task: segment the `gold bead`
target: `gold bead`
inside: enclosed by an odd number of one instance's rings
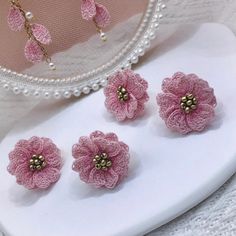
[[[101,169],[101,165],[100,164],[96,164],[95,167],[98,171],[99,170]]]
[[[100,164],[102,166],[106,166],[106,161],[104,160],[102,160]]]
[[[103,159],[107,159],[108,157],[106,153],[102,153],[102,155]]]
[[[32,157],[33,159],[37,158],[37,155],[34,154]]]
[[[190,108],[188,107],[185,108],[185,113],[188,113],[186,114],[190,113]]]
[[[119,85],[118,90],[121,90],[122,88],[122,86],[120,86]]]
[[[101,160],[101,157],[98,155],[96,155],[95,158],[97,161]]]
[[[128,100],[128,93],[127,93],[123,95],[123,97],[125,101]]]
[[[103,170],[107,170],[107,167],[103,166],[102,169]]]
[[[188,93],[187,98],[191,100],[192,98],[193,100],[193,94],[189,94]]]
[[[185,103],[182,102],[181,104],[181,108],[185,109],[186,106]]]
[[[185,103],[189,106],[193,105],[192,104],[192,100],[189,100]]]
[[[193,100],[193,104],[196,105],[197,104],[197,100],[194,96]]]
[[[44,157],[41,155],[37,158],[42,161],[44,160]]]
[[[46,162],[44,160],[42,163],[42,167],[45,167],[46,166]]]
[[[32,159],[30,159],[29,163],[32,164],[34,163],[34,160]]]
[[[93,160],[93,162],[95,162],[96,164],[97,161],[95,157]]]
[[[33,170],[34,170],[34,165],[30,165],[30,169]]]
[[[34,162],[36,165],[39,164],[39,160],[37,159],[35,159]]]
[[[126,89],[123,87],[122,86],[121,91],[122,93],[126,93]]]
[[[187,103],[187,97],[185,96],[181,98],[181,101],[185,103],[186,101]]]
[[[191,109],[194,110],[198,107],[195,105],[191,105]]]
[[[36,168],[37,170],[41,170],[42,169],[41,165],[37,165]]]
[[[109,167],[113,164],[112,163],[111,161],[107,161],[106,166]]]

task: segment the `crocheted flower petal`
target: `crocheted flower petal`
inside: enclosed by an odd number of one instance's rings
[[[113,85],[116,89],[117,90],[119,86],[121,86],[126,87],[128,78],[122,71],[119,71],[117,72],[113,75],[108,78],[108,86],[111,85]]]
[[[186,118],[184,113],[179,109],[177,109],[172,112],[167,119],[168,120],[165,120],[167,127],[174,131],[176,131],[182,134],[186,134],[190,132],[191,130],[186,122]]]
[[[126,116],[125,108],[125,104],[122,104],[118,99],[116,94],[115,94],[111,96],[107,98],[106,97],[105,104],[105,105],[108,111],[112,113],[116,118],[118,121],[122,121],[125,120]]]
[[[77,172],[79,172],[79,173],[81,180],[87,183],[89,180],[89,176],[91,171],[94,167],[94,164],[92,162],[92,158],[88,159],[90,158],[78,158],[80,159],[76,159],[73,163],[72,169]]]
[[[116,134],[114,133],[108,133],[105,135],[105,139],[109,141],[118,141],[118,138]]]
[[[34,36],[40,43],[45,44],[49,44],[53,41],[52,40],[49,30],[44,26],[40,24],[32,24],[31,26],[32,32]]]
[[[18,163],[19,164],[23,163],[28,160],[30,159],[31,155],[31,153],[26,149],[22,147],[15,147],[15,149],[9,153],[9,157],[10,161],[14,161]]]
[[[47,188],[53,183],[59,180],[60,176],[60,171],[58,169],[54,168],[46,168],[41,171],[38,172],[34,172],[33,178],[34,184],[35,182],[36,187],[44,189]]]
[[[128,154],[129,150],[129,146],[123,142],[121,141],[119,141],[119,143],[123,150],[127,152]]]
[[[116,87],[112,82],[111,84],[111,79],[110,82],[105,88],[104,86],[104,95],[107,97],[111,96],[117,93],[118,85]]]
[[[25,23],[25,19],[20,10],[19,9],[12,6],[13,7],[10,7],[8,15],[8,22],[9,28],[13,31],[21,31],[23,28]]]
[[[95,1],[93,0],[82,0],[81,7],[82,18],[86,20],[92,20],[92,19],[96,14],[96,8]]]
[[[44,142],[42,138],[34,136],[35,137],[31,137],[29,140],[29,143],[31,147],[33,154],[42,154],[42,153],[44,146]]]
[[[161,93],[157,95],[156,99],[159,106],[160,107],[159,112],[160,116],[162,119],[166,119],[170,114],[170,110],[171,111],[173,112],[174,110],[179,109],[180,105],[179,103],[179,99],[176,95],[169,93]]]
[[[190,76],[193,78],[195,78],[195,83],[193,91],[194,97],[195,95],[200,104],[208,104],[212,106],[216,106],[217,103],[216,98],[214,94],[214,89],[210,87],[209,86],[208,82],[198,78],[196,75],[192,74],[188,76]]]
[[[194,131],[198,131],[199,132],[203,130],[213,119],[215,114],[214,112],[214,108],[210,105],[204,104],[203,105],[199,104],[197,110],[186,116],[187,123],[190,128]]]
[[[62,159],[60,155],[60,153],[54,152],[54,153],[44,156],[46,160],[46,162],[48,166],[56,168],[61,169],[62,165]]]
[[[46,156],[48,155],[55,154],[53,153],[58,154],[60,153],[60,151],[57,147],[52,141],[51,139],[47,138],[42,138],[43,142],[43,148],[42,155]]]
[[[194,86],[195,81],[193,79],[189,79],[185,74],[181,72],[176,72],[178,73],[174,74],[172,78],[170,78],[164,79],[163,83],[162,84],[162,90],[166,93],[170,93],[174,94],[179,97],[186,95],[188,93],[192,93]]]
[[[95,155],[98,151],[97,147],[94,144],[91,139],[85,136],[84,136],[79,139],[79,143],[75,144],[72,149],[72,154],[74,158],[85,157],[91,158],[90,157]]]
[[[90,139],[97,138],[104,138],[105,136],[105,134],[103,132],[99,131],[95,131],[90,134]]]
[[[98,139],[94,139],[94,143],[98,148],[100,152],[105,152],[110,157],[116,156],[121,150],[120,144],[117,142],[109,141],[103,138],[96,138]]]
[[[136,98],[131,94],[130,95],[129,99],[125,104],[125,111],[126,117],[130,119],[134,118],[135,114],[136,109],[137,111],[138,106],[138,102]]]
[[[29,39],[26,44],[24,51],[25,56],[27,60],[33,63],[37,63],[42,61],[43,60],[43,56],[44,56],[42,51],[38,44],[37,43],[37,42],[31,39]]]
[[[108,171],[95,170],[97,169],[95,168],[90,172],[89,179],[89,183],[92,183],[94,186],[99,188],[102,187],[110,188],[111,189],[115,187],[119,179],[119,176],[111,169]]]
[[[131,93],[138,99],[142,98],[146,92],[148,86],[146,81],[142,79],[139,75],[129,71],[125,73],[129,76],[129,79],[127,81],[127,85],[126,89],[127,89],[129,93]]]
[[[33,179],[33,172],[31,171],[30,170],[28,165],[26,164],[21,164],[23,165],[19,165],[16,169],[15,174],[17,181],[18,184],[22,185],[28,189],[32,189],[36,187],[35,186]]]
[[[29,152],[33,151],[32,150],[29,142],[28,140],[21,139],[23,140],[19,140],[15,145],[15,148],[22,148],[28,151]]]
[[[110,14],[106,7],[101,4],[95,3],[96,7],[96,14],[94,18],[95,21],[98,26],[98,27],[103,28],[107,27],[111,22],[111,19]]]

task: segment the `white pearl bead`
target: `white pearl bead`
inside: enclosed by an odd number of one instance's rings
[[[70,98],[71,97],[71,93],[69,91],[65,91],[63,94],[64,97],[66,98]]]
[[[95,83],[92,85],[92,89],[95,91],[97,91],[99,89],[99,85]]]
[[[79,97],[81,95],[81,91],[77,89],[76,88],[73,92],[74,96]]]
[[[25,96],[29,96],[30,94],[29,90],[28,89],[24,89],[23,93]]]
[[[33,18],[33,14],[31,12],[27,12],[26,11],[25,16],[28,20],[31,20]]]
[[[61,96],[59,92],[55,92],[54,94],[54,98],[59,99],[60,99]]]
[[[53,62],[50,62],[49,64],[49,68],[52,70],[56,70],[56,67]]]
[[[49,92],[45,92],[44,94],[44,98],[47,99],[51,98],[50,97],[50,93]]]
[[[5,84],[3,85],[4,89],[8,91],[9,89],[9,85],[7,84]]]
[[[101,32],[100,35],[101,38],[104,42],[107,41],[107,38],[105,33],[103,32]]]
[[[83,90],[84,95],[85,94],[89,94],[90,92],[90,88],[88,87],[84,87]]]
[[[20,93],[20,89],[18,87],[14,87],[13,90],[13,91],[15,94],[19,94]]]
[[[101,86],[105,87],[107,84],[107,79],[103,79],[102,81],[101,79],[101,83],[100,81]]]

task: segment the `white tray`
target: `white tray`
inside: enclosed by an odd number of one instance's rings
[[[146,60],[138,70],[150,83],[149,93],[151,98],[145,117],[133,122],[117,123],[105,110],[103,103],[104,97],[101,91],[79,100],[59,102],[57,106],[44,103],[29,115],[5,138],[0,147],[1,158],[0,167],[0,224],[7,235],[16,236],[126,236],[141,235],[169,221],[197,204],[208,196],[224,183],[236,171],[236,94],[236,40],[231,32],[223,26],[214,24],[205,24],[199,27],[184,27],[171,38],[160,45],[157,51],[151,52],[146,56]],[[179,70],[188,73],[194,72],[208,81],[214,89],[218,99],[217,120],[207,131],[200,134],[193,134],[183,137],[168,131],[157,114],[157,108],[155,100],[156,93],[160,91],[160,85],[163,78],[170,75]],[[86,135],[97,129],[105,132],[112,131],[118,134],[119,138],[130,145],[132,160],[130,174],[127,180],[113,191],[95,189],[82,183],[76,173],[72,172],[70,168],[72,164],[71,149],[72,144],[78,140],[79,136]],[[8,153],[13,147],[16,141],[21,138],[28,138],[34,135],[51,137],[62,150],[65,162],[60,180],[54,187],[47,191],[29,191],[16,184],[14,178],[7,173]]]

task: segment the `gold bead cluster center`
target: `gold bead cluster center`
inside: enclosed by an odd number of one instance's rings
[[[42,170],[47,164],[44,157],[41,155],[33,155],[30,160],[29,162],[29,166],[30,170],[34,171],[38,170]]]
[[[127,101],[129,99],[129,95],[127,91],[123,86],[119,86],[117,91],[118,99],[121,101]]]
[[[183,109],[186,114],[188,114],[193,111],[196,110],[197,106],[197,100],[195,96],[194,98],[194,95],[190,93],[187,94],[181,98],[181,102],[180,105],[182,109]]]
[[[95,168],[98,170],[108,170],[108,168],[112,166],[112,162],[111,161],[106,153],[102,153],[102,154],[99,155],[99,154],[94,157],[93,161],[95,165]]]

